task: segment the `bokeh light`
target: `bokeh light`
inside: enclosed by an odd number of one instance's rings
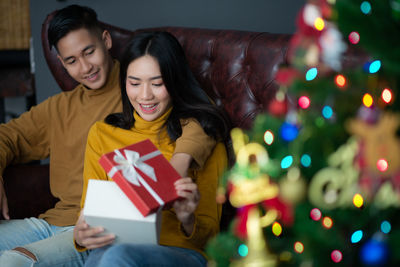
[[[362,247],[360,252],[361,258],[362,263],[367,266],[386,266],[385,263],[387,262],[388,258],[388,253],[389,253],[387,245],[384,242],[376,240],[368,240]]]
[[[351,237],[351,243],[357,243],[362,239],[363,235],[363,231],[362,230],[358,230],[354,232]]]
[[[346,79],[343,75],[339,74],[335,76],[335,83],[338,87],[343,88],[346,84]]]
[[[369,14],[371,11],[371,4],[367,1],[363,1],[360,6],[360,8],[362,12],[362,13],[367,14]]]
[[[331,258],[333,262],[337,263],[341,262],[343,257],[342,253],[338,250],[333,250],[331,254]]]
[[[387,221],[383,221],[381,224],[381,231],[386,234],[388,234],[391,230],[391,224]]]
[[[282,227],[278,222],[274,222],[272,226],[272,231],[275,236],[280,236],[282,233]]]
[[[282,169],[286,169],[290,167],[292,165],[293,161],[293,156],[289,156],[291,155],[284,157],[281,162],[281,167]]]
[[[369,72],[371,73],[375,73],[379,71],[381,67],[381,62],[380,60],[376,60],[372,62],[369,66]]]
[[[350,42],[350,43],[354,44],[358,44],[360,40],[360,36],[358,32],[354,31],[349,34],[348,38]]]
[[[311,80],[315,79],[318,73],[317,67],[316,69],[315,67],[310,69],[306,72],[306,79],[307,81],[311,81]]]
[[[295,252],[299,253],[300,254],[304,252],[304,246],[301,242],[297,241],[296,243],[295,241],[294,248]]]
[[[301,96],[298,101],[299,106],[304,109],[307,109],[310,105],[310,99],[306,96]]]
[[[238,248],[238,252],[241,257],[246,257],[248,254],[248,248],[245,244],[241,244]]]
[[[313,208],[310,213],[310,216],[312,220],[317,221],[321,219],[322,215],[321,211],[317,208]]]
[[[282,138],[284,140],[288,142],[293,141],[298,135],[299,131],[296,125],[284,122],[280,128],[280,135]]]
[[[303,154],[301,157],[300,161],[303,166],[305,167],[309,167],[311,164],[311,157],[307,154]]]
[[[272,144],[274,140],[274,136],[272,132],[273,131],[267,130],[264,134],[264,141],[267,145],[271,145]]]
[[[322,110],[322,113],[323,117],[327,118],[325,119],[330,119],[332,117],[333,113],[333,111],[331,107],[327,105],[328,106],[324,106]]]
[[[368,107],[368,108],[372,106],[373,102],[373,99],[371,95],[367,93],[365,94],[364,95],[362,101],[364,105],[364,106]]]
[[[322,221],[322,225],[327,229],[328,229],[332,228],[333,224],[333,220],[329,217],[325,216],[327,217],[324,217]]]
[[[325,25],[325,24],[324,20],[320,17],[319,17],[317,18],[316,18],[314,22],[314,26],[318,31],[322,31],[324,29]]]
[[[381,97],[384,102],[388,104],[392,101],[392,93],[390,89],[386,88],[382,91]]]
[[[358,207],[356,208],[361,208],[363,206],[364,202],[364,200],[362,196],[358,193],[354,195],[353,198],[353,202],[354,206]]]
[[[377,162],[377,167],[379,171],[384,172],[388,169],[389,165],[388,167],[388,163],[385,159],[381,158],[383,159],[379,159]]]

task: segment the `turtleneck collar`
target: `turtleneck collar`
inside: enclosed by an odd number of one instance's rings
[[[135,110],[134,113],[134,120],[135,118],[134,128],[142,132],[152,134],[150,133],[158,132],[165,123],[167,120],[172,110],[172,106],[161,116],[155,120],[151,121],[147,121],[145,120],[141,117],[139,115]]]

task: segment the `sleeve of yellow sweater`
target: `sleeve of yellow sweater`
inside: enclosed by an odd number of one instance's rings
[[[221,218],[222,206],[216,203],[216,198],[219,181],[227,167],[227,156],[225,147],[222,143],[218,143],[212,154],[208,159],[205,164],[204,170],[195,173],[196,180],[201,196],[200,202],[195,213],[196,218],[194,230],[191,235],[187,239],[192,243],[196,244],[203,249],[209,239],[218,233],[220,220]]]
[[[207,159],[210,155],[215,146],[216,142],[213,138],[207,135],[197,120],[193,119],[181,120],[182,130],[182,134],[176,141],[176,147],[173,153],[185,153],[191,155],[195,164],[191,166],[197,169],[202,169]]]
[[[218,187],[219,179],[227,168],[227,156],[225,147],[222,143],[218,143],[210,156],[205,163],[204,169],[199,171],[195,171],[193,177],[198,187],[200,194],[200,201],[195,213],[195,223],[193,232],[190,236],[186,236],[181,229],[181,223],[177,220],[176,215],[172,212],[163,212],[163,226],[165,226],[164,231],[161,235],[160,244],[167,245],[171,245],[196,249],[202,251],[209,239],[218,233],[222,209],[221,205],[216,203],[216,192]]]
[[[0,125],[0,178],[6,166],[12,163],[22,163],[34,160],[43,159],[49,156],[49,128],[51,127],[50,122],[50,106],[53,104],[51,98],[34,107],[32,107],[30,111],[24,113],[18,118],[14,119],[7,123]]]

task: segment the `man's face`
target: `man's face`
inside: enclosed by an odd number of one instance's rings
[[[100,39],[95,33],[91,33],[86,29],[82,28],[77,30],[72,31],[58,41],[57,46],[59,59],[70,75],[73,79],[91,89],[97,89],[101,88],[106,84],[112,65],[112,60],[108,51],[112,47],[111,37],[107,31],[104,31]]]

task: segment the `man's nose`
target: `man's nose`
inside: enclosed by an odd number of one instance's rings
[[[92,67],[92,65],[86,60],[82,58],[80,60],[81,69],[83,73],[89,73]]]

